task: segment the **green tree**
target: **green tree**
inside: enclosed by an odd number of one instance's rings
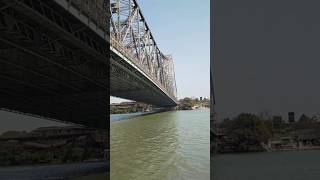
[[[257,116],[253,114],[245,113],[241,113],[243,114],[238,115],[232,122],[229,128],[229,133],[231,134],[238,139],[244,142],[256,142],[254,143],[266,142],[271,136],[271,131],[264,121],[262,120]]]

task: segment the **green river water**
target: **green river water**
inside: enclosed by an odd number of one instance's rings
[[[209,108],[189,111],[173,111],[135,117],[113,122],[111,124],[111,159],[110,174],[112,180],[195,180],[210,180],[210,136],[209,132],[210,128],[210,113]],[[113,115],[113,119],[118,119],[117,115]]]

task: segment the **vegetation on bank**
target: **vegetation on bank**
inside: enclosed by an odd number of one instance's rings
[[[220,133],[220,137],[215,137],[215,141],[219,144],[218,152],[240,152],[261,151],[268,150],[265,148],[270,148],[274,146],[280,150],[283,148],[287,149],[300,147],[304,148],[305,145],[310,146],[318,146],[320,142],[320,137],[318,131],[320,128],[320,121],[302,114],[298,121],[289,123],[284,121],[280,116],[273,116],[273,119],[269,116],[251,114],[247,113],[242,113],[231,119],[227,118],[222,122],[217,125]]]
[[[110,107],[110,114],[124,114],[128,113],[145,112],[150,111],[154,108],[150,105],[146,104],[137,102],[132,102],[128,103],[126,102],[122,102],[124,103],[115,104],[111,104]]]
[[[205,98],[202,100],[201,101],[197,98],[191,98],[187,97],[183,99],[178,100],[180,101],[179,102],[177,109],[182,110],[190,110],[194,108],[195,107],[202,106],[206,107],[210,107],[210,100]]]
[[[123,102],[121,103],[115,103],[110,105],[110,114],[123,114],[127,113],[144,112],[152,111],[155,107],[154,106],[138,102]],[[178,107],[177,105],[176,109],[181,110],[191,110],[195,108],[196,107],[210,107],[210,100],[205,98],[201,100],[198,99],[200,98],[193,98],[185,97],[187,98],[180,99],[179,102]]]
[[[270,127],[266,122],[262,120],[257,116],[253,114],[243,113],[239,115],[232,121],[226,122],[225,121],[226,133],[231,135],[235,138],[236,138],[238,142],[254,141],[255,142],[266,142],[271,136],[271,131]]]
[[[271,136],[272,132],[268,123],[257,116],[253,114],[246,113],[242,113],[236,117],[231,120],[227,119],[219,126],[223,129],[223,133],[227,135],[227,138],[223,139],[221,143],[221,148],[226,148],[225,151],[235,151],[239,152],[248,151],[258,151],[262,150],[260,143],[266,143]]]

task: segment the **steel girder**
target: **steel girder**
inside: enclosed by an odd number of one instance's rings
[[[93,13],[90,17],[87,25],[82,20],[87,12],[78,10],[78,17],[71,13],[75,8],[76,4],[71,4],[74,2],[81,2],[76,0],[68,1],[70,5],[70,10],[61,8],[54,0],[0,0],[0,7],[0,100],[0,107],[18,112],[36,115],[41,117],[80,124],[97,128],[107,128],[108,124],[106,111],[108,107],[106,90],[108,89],[108,73],[109,55],[108,50],[109,46],[108,39],[98,33],[101,29],[102,24],[96,23]],[[105,28],[105,34],[109,34],[109,27]],[[59,0],[60,3],[65,1]],[[85,0],[81,0],[84,4]]]
[[[136,0],[111,0],[110,5],[110,12],[111,16],[110,21],[110,42],[111,46],[128,58],[133,63],[137,66],[151,79],[169,95],[173,100],[177,100],[177,93],[173,60],[171,56],[165,55],[160,51],[147,23]]]

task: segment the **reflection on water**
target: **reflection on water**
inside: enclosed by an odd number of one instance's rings
[[[111,123],[111,179],[135,179],[139,180],[150,179],[187,179],[208,180],[210,176],[209,130],[210,126],[209,115],[209,110],[198,110],[194,111],[174,111],[161,113],[138,117],[123,121],[119,121]]]

